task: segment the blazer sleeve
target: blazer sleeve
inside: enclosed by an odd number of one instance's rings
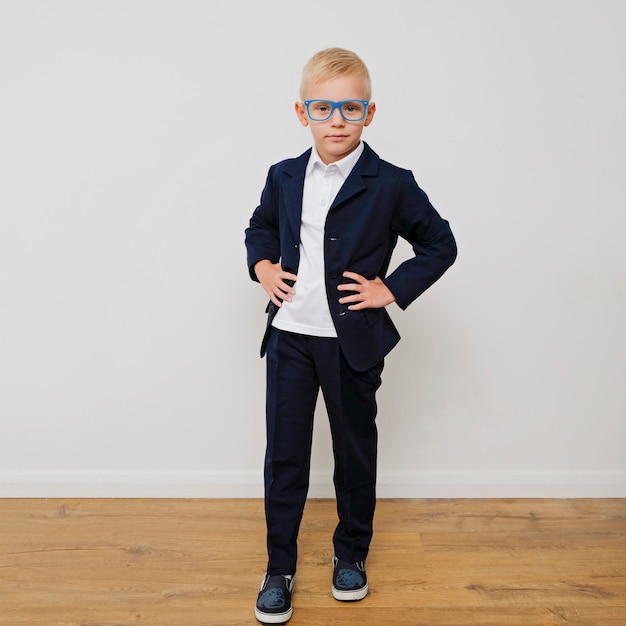
[[[259,204],[253,213],[248,227],[245,231],[245,243],[247,251],[247,262],[251,279],[259,281],[254,271],[254,267],[259,261],[267,259],[276,264],[280,259],[280,234],[278,197],[274,183],[275,166],[272,166],[269,171]]]
[[[383,280],[394,295],[397,303],[402,309],[406,309],[415,299],[439,279],[454,262],[457,254],[456,242],[448,222],[440,216],[430,202],[425,192],[420,188],[409,170],[402,170],[397,187],[397,197],[391,225],[395,233],[410,243],[415,256],[400,265]]]

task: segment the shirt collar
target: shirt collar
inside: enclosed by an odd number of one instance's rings
[[[327,167],[336,166],[344,179],[348,176],[364,150],[364,145],[363,141],[360,141],[356,149],[352,151],[349,155],[340,160],[328,165],[324,164],[320,158],[315,146],[313,146],[306,170],[306,174],[309,175],[313,170],[315,166],[319,165],[324,171]]]

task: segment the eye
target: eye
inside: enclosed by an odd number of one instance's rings
[[[363,111],[363,107],[360,103],[354,102],[349,102],[344,105],[344,110],[348,113],[360,113]]]

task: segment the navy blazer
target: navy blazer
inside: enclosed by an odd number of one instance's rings
[[[363,371],[379,363],[399,341],[400,336],[385,308],[371,308],[354,311],[337,301],[350,293],[337,290],[338,284],[354,282],[341,276],[344,271],[355,272],[369,279],[380,277],[395,296],[397,304],[404,309],[444,274],[456,259],[456,243],[448,223],[436,211],[409,171],[395,166],[381,159],[366,143],[364,151],[340,189],[327,215],[324,246],[326,292],[331,314],[343,354],[353,370]],[[283,269],[297,275],[299,264],[299,246],[304,179],[311,149],[298,157],[283,161],[270,168],[259,206],[255,209],[245,233],[248,266],[252,280],[257,280],[253,266],[261,260],[280,261]],[[412,245],[415,256],[404,262],[387,276],[388,267],[399,235]],[[261,357],[265,352],[267,332],[278,309],[271,301],[267,308],[268,316],[266,333],[261,346]]]

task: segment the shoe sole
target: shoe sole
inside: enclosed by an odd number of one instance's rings
[[[292,615],[293,610],[291,607],[288,611],[279,614],[275,613],[265,613],[255,608],[255,616],[257,620],[263,623],[270,624],[279,624],[286,623],[290,619]]]
[[[357,601],[363,599],[368,593],[368,586],[367,584],[363,587],[355,590],[351,590],[347,591],[337,589],[333,584],[332,589],[332,594],[335,599],[341,601]]]

